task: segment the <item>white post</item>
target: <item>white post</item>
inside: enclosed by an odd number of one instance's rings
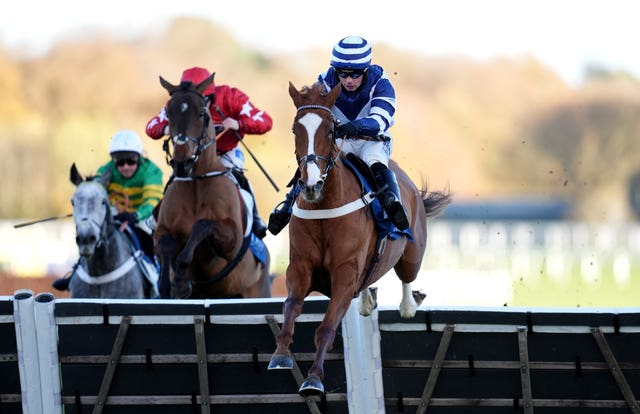
[[[342,322],[345,371],[347,383],[347,396],[349,413],[385,414],[380,343],[380,333],[378,323],[378,312],[377,307],[370,316],[364,317],[359,314],[358,309],[359,298],[354,298]]]
[[[24,414],[37,414],[43,412],[40,387],[40,376],[35,322],[33,300],[33,291],[26,289],[19,289],[14,294],[14,318],[16,334],[17,349],[21,389],[22,407]]]
[[[40,293],[35,298],[35,314],[41,386],[41,395],[44,414],[58,414],[62,413],[61,389],[57,343],[57,330],[54,312],[54,296],[50,293]]]

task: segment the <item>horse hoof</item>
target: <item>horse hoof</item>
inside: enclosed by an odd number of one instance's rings
[[[322,396],[324,393],[324,387],[321,381],[316,377],[308,377],[302,384],[299,389],[299,395],[305,397]]]
[[[268,370],[287,369],[293,369],[293,360],[290,356],[282,355],[278,355],[274,354],[271,359],[268,366]]]
[[[420,291],[412,291],[412,295],[417,305],[420,306],[422,302],[423,302],[427,295],[424,293]]]
[[[190,282],[187,282],[183,284],[183,285],[179,287],[174,285],[172,289],[172,296],[176,299],[187,299],[191,296],[192,292],[192,286]]]

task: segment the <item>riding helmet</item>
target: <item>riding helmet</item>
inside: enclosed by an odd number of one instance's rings
[[[372,57],[372,50],[370,45],[364,38],[357,36],[348,36],[339,41],[334,47],[332,52],[332,56],[330,64],[336,69],[345,70],[365,70],[371,65]]]
[[[207,69],[199,67],[192,67],[184,71],[180,80],[181,83],[188,81],[195,85],[199,84],[210,76],[212,75]],[[213,81],[202,94],[206,96],[215,93],[215,84]]]
[[[112,137],[109,152],[111,154],[118,152],[134,152],[141,156],[143,149],[141,140],[139,136],[136,132],[129,130],[124,130],[116,132]]]

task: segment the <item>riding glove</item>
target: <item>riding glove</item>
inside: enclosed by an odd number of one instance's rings
[[[131,225],[135,225],[138,221],[137,215],[134,213],[127,212],[123,212],[118,214],[113,218],[118,221],[123,222],[127,222]]]
[[[351,122],[347,122],[347,123],[339,125],[336,129],[336,138],[343,138],[346,136],[347,138],[350,137],[358,135],[356,126]]]

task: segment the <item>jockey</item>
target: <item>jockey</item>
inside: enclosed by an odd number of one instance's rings
[[[253,189],[243,173],[245,159],[242,151],[238,146],[238,142],[247,134],[261,135],[271,130],[272,126],[272,120],[269,114],[253,105],[248,96],[243,92],[236,88],[225,85],[216,85],[212,83],[203,93],[210,109],[211,120],[216,128],[216,134],[226,129],[229,130],[216,141],[217,153],[225,167],[230,168],[242,189],[246,190],[253,198],[254,203],[253,212],[253,233],[260,238],[264,238],[267,229],[264,222],[259,216]],[[146,127],[146,132],[149,137],[158,140],[169,133],[168,121],[165,104],[160,113],[149,121]],[[200,67],[193,67],[183,71],[180,82],[191,82],[196,85],[208,78],[211,74],[208,70]]]
[[[152,259],[154,255],[153,249],[152,230],[147,223],[153,209],[162,197],[163,186],[161,169],[149,159],[143,156],[143,149],[141,139],[135,131],[123,130],[113,134],[109,149],[111,160],[99,168],[95,176],[99,177],[110,173],[110,180],[106,189],[112,205],[117,213],[114,218],[122,223],[127,222],[136,234],[143,252]],[[51,286],[59,290],[67,290],[70,282],[70,277],[55,280]]]
[[[400,191],[394,172],[387,168],[393,143],[392,137],[388,130],[393,125],[396,102],[394,89],[382,66],[371,64],[373,50],[366,40],[358,36],[349,36],[339,41],[333,49],[329,68],[318,76],[318,80],[329,91],[339,83],[343,88],[332,109],[333,116],[339,124],[335,130],[337,145],[346,153],[353,153],[363,159],[370,168],[380,186],[386,186],[386,190],[380,193],[379,198],[388,217],[399,230],[406,230],[409,226],[405,209],[401,202]],[[284,201],[278,204],[269,218],[269,231],[274,235],[280,232],[289,222],[295,197],[295,185],[292,186]]]

